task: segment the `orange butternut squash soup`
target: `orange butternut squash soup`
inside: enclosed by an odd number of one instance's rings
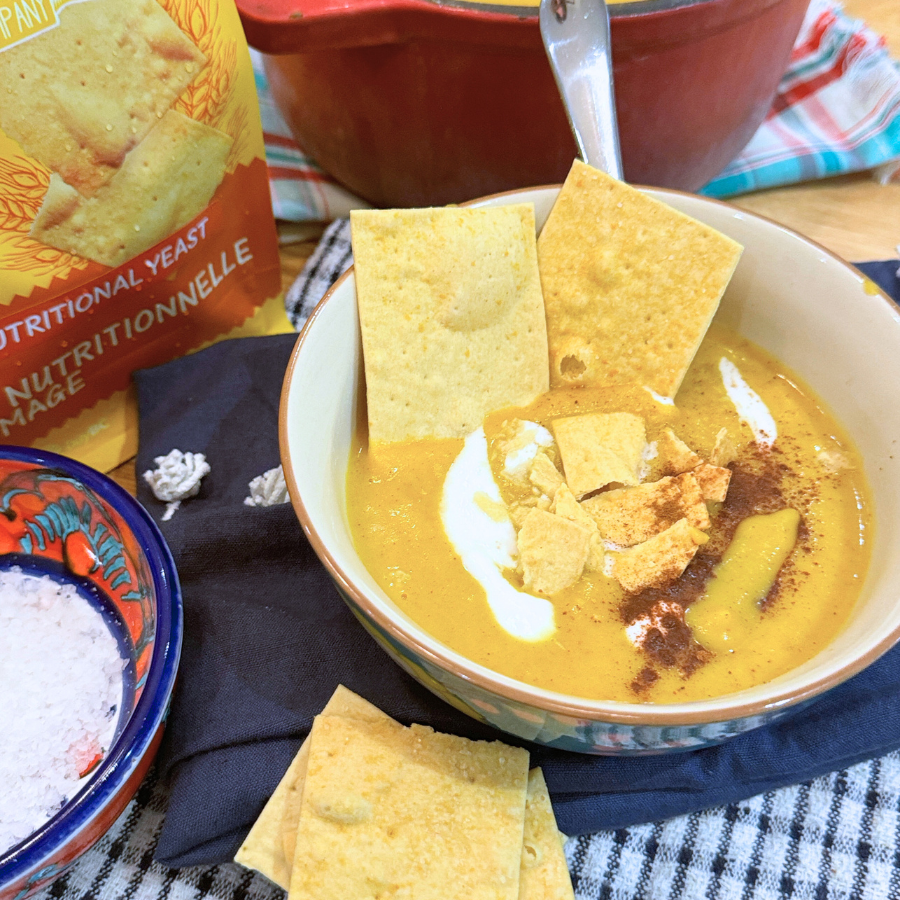
[[[347,476],[348,517],[360,559],[394,603],[445,646],[496,672],[551,691],[596,700],[665,703],[706,699],[767,682],[811,659],[839,633],[859,595],[869,560],[870,513],[862,462],[843,430],[802,381],[766,352],[712,320],[743,249],[729,237],[577,161],[537,239],[533,207],[525,203],[485,209],[362,211],[351,216],[365,372],[367,422],[360,425]]]
[[[485,419],[483,449],[470,469],[453,478],[451,471],[472,439],[421,440],[369,448],[361,428],[348,472],[348,513],[359,556],[392,601],[446,646],[493,670],[543,688],[590,699],[663,703],[708,698],[763,683],[796,667],[823,649],[840,632],[860,591],[869,556],[869,514],[861,462],[841,428],[800,381],[757,346],[713,324],[673,404],[658,403],[649,392],[624,388],[571,388],[548,392],[528,407],[495,412]],[[552,508],[552,480],[533,472],[538,451],[561,476],[553,420],[590,412],[637,412],[646,421],[645,486],[682,467],[660,452],[669,431],[705,460],[724,427],[734,445],[728,489],[723,502],[702,500],[711,524],[681,576],[667,584],[625,590],[610,567],[626,549],[601,535],[600,561],[568,587],[548,595],[526,587],[510,519],[504,568],[485,555],[471,560],[470,544],[497,545],[496,532],[508,510]],[[666,510],[663,499],[659,525],[683,518],[681,508]],[[521,433],[516,422],[530,422],[542,427]],[[492,479],[498,490],[493,497],[483,484]]]

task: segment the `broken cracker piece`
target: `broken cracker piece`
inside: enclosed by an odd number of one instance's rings
[[[558,488],[565,482],[562,475],[545,452],[538,452],[535,456],[529,472],[529,481],[546,495],[552,499]]]
[[[538,509],[533,509],[524,520],[517,537],[519,557],[524,579],[524,585],[527,590],[550,596],[574,584],[582,575],[590,548],[589,532],[582,526],[563,517]]]
[[[621,413],[593,413],[554,419],[551,424],[560,452],[566,481],[573,494],[579,499],[586,494],[612,483],[635,485],[640,482],[639,473],[646,437],[644,422],[640,416]]]
[[[691,526],[703,530],[710,528],[709,515],[698,483],[691,472],[676,476],[667,476],[657,481],[623,489],[612,490],[584,500],[581,505],[595,520],[603,538],[615,544],[626,547],[641,543],[663,532],[683,517]]]
[[[709,458],[709,463],[714,466],[723,467],[727,466],[737,457],[737,447],[727,428],[723,427],[719,431],[716,436],[715,443]]]
[[[629,549],[614,555],[613,574],[625,591],[633,593],[649,587],[662,587],[679,578],[696,553],[698,547],[709,539],[706,535],[689,524],[687,519],[682,519],[661,533]]]
[[[724,502],[726,497],[732,473],[730,469],[709,464],[705,462],[693,469],[691,473],[699,485],[704,500],[712,502]]]
[[[585,563],[585,571],[602,572],[604,568],[605,548],[597,525],[593,518],[583,509],[566,484],[564,483],[557,489],[550,511],[555,514],[582,526],[588,531],[590,543],[587,559]]]
[[[662,463],[662,471],[664,475],[677,475],[692,470],[702,463],[704,459],[674,434],[673,430],[668,428],[662,432],[657,441],[657,451]]]

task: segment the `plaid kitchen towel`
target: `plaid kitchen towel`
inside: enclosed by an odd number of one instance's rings
[[[900,156],[900,67],[889,55],[883,40],[859,21],[847,18],[831,0],[812,0],[794,48],[791,59],[767,118],[739,156],[718,177],[700,191],[711,196],[724,197],[760,189],[874,168]]]
[[[889,55],[883,40],[859,21],[848,18],[833,0],[812,0],[797,40],[793,54],[768,117],[739,157],[700,192],[721,197],[812,179],[875,168],[900,157],[900,67]],[[299,148],[273,102],[259,52],[251,51],[262,117],[275,217],[293,221],[331,221],[367,204],[340,187]]]

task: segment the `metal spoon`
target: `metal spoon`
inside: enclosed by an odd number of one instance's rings
[[[582,160],[586,163],[619,179],[623,177],[613,86],[608,8],[604,0],[540,0],[539,19],[542,38]]]

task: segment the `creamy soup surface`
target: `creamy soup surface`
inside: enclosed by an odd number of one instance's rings
[[[507,409],[488,415],[483,427],[500,513],[490,509],[491,501],[460,495],[465,482],[453,481],[456,515],[470,516],[472,532],[485,511],[502,519],[502,506],[515,504],[536,489],[505,476],[502,441],[516,419],[548,427],[554,418],[592,412],[628,412],[644,417],[648,444],[645,482],[659,479],[661,460],[652,455],[663,429],[670,429],[701,456],[707,456],[723,426],[737,444],[725,503],[708,503],[711,524],[706,541],[680,578],[665,587],[628,592],[602,571],[588,571],[572,586],[548,598],[524,592],[521,575],[512,568],[498,569],[504,602],[521,603],[522,618],[506,617],[495,598],[496,583],[475,580],[449,537],[442,509],[447,474],[466,443],[462,439],[411,441],[368,448],[364,426],[358,431],[347,477],[348,519],[362,561],[388,595],[414,621],[451,649],[497,672],[549,690],[589,699],[656,703],[691,701],[730,693],[771,680],[812,658],[841,631],[861,589],[868,562],[871,524],[861,460],[839,425],[797,378],[762,349],[713,323],[672,405],[639,388],[557,388],[523,409]]]

